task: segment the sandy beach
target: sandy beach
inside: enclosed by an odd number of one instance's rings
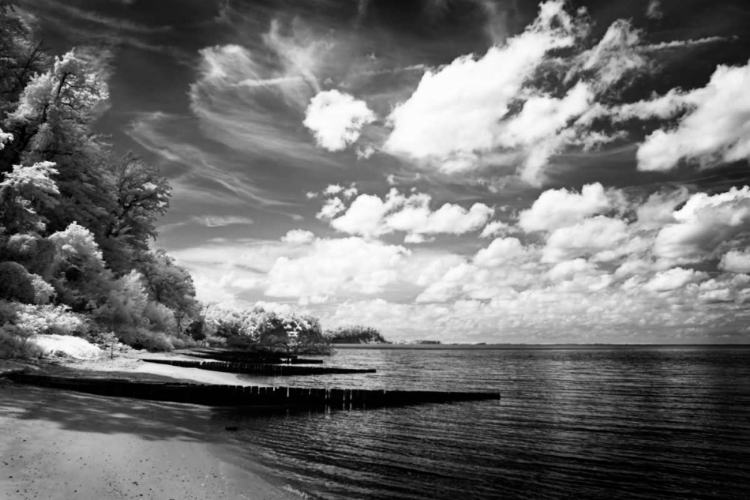
[[[299,499],[305,496],[273,481],[260,465],[242,454],[216,409],[194,405],[154,402],[122,398],[112,398],[15,384],[0,377],[0,499],[155,499]],[[96,368],[108,365],[113,373],[137,373],[143,364],[130,360],[122,360],[116,363],[97,363]],[[170,367],[173,371],[162,371],[158,375],[190,380],[191,373]],[[214,382],[233,383],[225,379]]]

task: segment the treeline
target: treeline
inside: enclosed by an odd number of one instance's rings
[[[168,210],[171,190],[167,180],[152,166],[131,154],[117,157],[106,137],[93,133],[92,124],[108,106],[107,68],[96,53],[79,48],[58,57],[50,57],[42,42],[14,11],[14,2],[0,1],[0,300],[0,323],[5,338],[40,333],[83,334],[87,332],[111,331],[125,344],[152,349],[168,349],[185,338],[185,328],[198,318],[200,308],[190,274],[163,250],[151,251],[149,241],[157,236],[156,221]]]
[[[357,325],[346,326],[331,330],[325,331],[325,337],[331,344],[385,344],[389,343],[381,334],[377,329],[370,327]]]

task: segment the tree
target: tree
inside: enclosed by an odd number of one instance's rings
[[[341,343],[345,344],[372,343],[388,343],[377,329],[359,325],[348,326],[340,327],[334,330],[327,331],[325,335],[329,339],[331,343],[337,344]]]
[[[28,232],[37,233],[44,231],[47,220],[40,212],[52,209],[58,204],[59,189],[52,178],[57,172],[52,162],[40,162],[28,167],[16,165],[11,172],[5,174],[5,178],[0,184],[0,224],[11,234]]]
[[[174,311],[175,318],[177,322],[178,333],[182,333],[183,329],[198,315],[200,307],[195,297],[196,293],[192,278],[187,270],[178,264],[165,250],[160,249],[155,252],[143,254],[136,266],[143,275],[149,295],[152,299],[165,305]]]
[[[89,229],[100,244],[104,239],[104,233],[116,211],[110,176],[103,167],[110,147],[90,132],[92,122],[106,106],[108,93],[100,61],[82,51],[71,51],[56,59],[48,71],[35,75],[24,89],[13,112],[9,114],[4,124],[6,131],[12,132],[14,140],[5,147],[10,152],[6,157],[12,164],[29,165],[39,162],[55,162],[57,171],[53,178],[59,189],[58,205],[53,209],[46,208],[39,213],[48,219],[48,229],[53,232],[63,230],[75,221]]]
[[[76,223],[72,223],[69,227],[50,236],[49,240],[55,244],[56,250],[52,273],[52,283],[56,290],[61,301],[70,306],[77,312],[90,311],[102,305],[107,299],[114,279],[111,272],[107,268],[92,233],[84,227]]]
[[[49,61],[45,50],[43,41],[34,39],[33,32],[15,12],[17,1],[2,0],[0,4],[0,116],[4,114],[11,109],[34,74],[44,72]]]
[[[11,164],[19,164],[23,161],[50,161],[55,155],[71,155],[76,150],[85,151],[90,146],[89,127],[108,99],[108,92],[101,68],[97,68],[95,60],[75,51],[71,51],[56,59],[48,71],[34,75],[20,94],[17,105],[6,121],[6,126],[16,139],[10,148],[13,152]]]
[[[282,348],[289,354],[316,350],[323,345],[327,343],[323,337],[321,327],[318,319],[311,316],[291,314],[285,315],[278,315],[273,312],[265,312],[260,315],[261,320],[258,329],[258,345],[271,348]]]
[[[157,238],[156,224],[157,218],[165,214],[168,209],[171,190],[167,179],[161,176],[156,168],[129,152],[118,161],[110,162],[110,170],[115,200],[114,212],[104,235],[105,239],[101,246],[106,260],[112,269],[118,272],[128,272],[131,268],[135,252],[143,252],[148,250],[148,240]]]

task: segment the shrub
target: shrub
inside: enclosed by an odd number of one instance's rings
[[[21,329],[14,325],[10,324],[0,325],[0,358],[39,358],[43,355],[43,351],[35,344],[29,341],[30,336]]]
[[[36,274],[30,274],[32,284],[34,291],[34,303],[40,305],[48,304],[56,294],[54,287],[42,279],[42,277]]]
[[[226,339],[225,339],[221,337],[208,335],[205,339],[204,342],[205,342],[211,347],[222,347],[226,345]]]
[[[117,337],[124,343],[129,345],[135,349],[145,349],[151,352],[171,351],[175,348],[163,332],[154,332],[142,327],[134,327],[136,328],[123,329],[116,332]]]
[[[116,331],[136,327],[146,326],[150,323],[144,315],[148,300],[139,273],[134,271],[112,283],[105,304],[93,311],[98,322],[108,326],[108,328]]]
[[[150,301],[146,306],[143,315],[151,324],[151,329],[158,331],[169,332],[171,333],[176,332],[177,328],[174,312],[168,307],[158,302]]]
[[[28,335],[43,334],[50,334],[82,336],[89,330],[89,324],[85,316],[71,312],[67,306],[10,304],[15,313],[12,323]]]
[[[17,316],[17,311],[19,306],[17,303],[13,303],[6,300],[0,300],[0,325],[15,324]]]
[[[196,341],[187,336],[181,335],[179,336],[171,337],[169,340],[175,349],[183,349],[197,346]]]
[[[35,292],[30,275],[22,265],[15,262],[2,262],[0,265],[0,299],[16,300],[20,302],[30,304],[35,302]]]

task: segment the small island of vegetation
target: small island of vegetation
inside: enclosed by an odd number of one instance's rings
[[[377,329],[370,327],[358,325],[349,326],[341,327],[331,330],[325,332],[325,339],[332,344],[390,344]]]

